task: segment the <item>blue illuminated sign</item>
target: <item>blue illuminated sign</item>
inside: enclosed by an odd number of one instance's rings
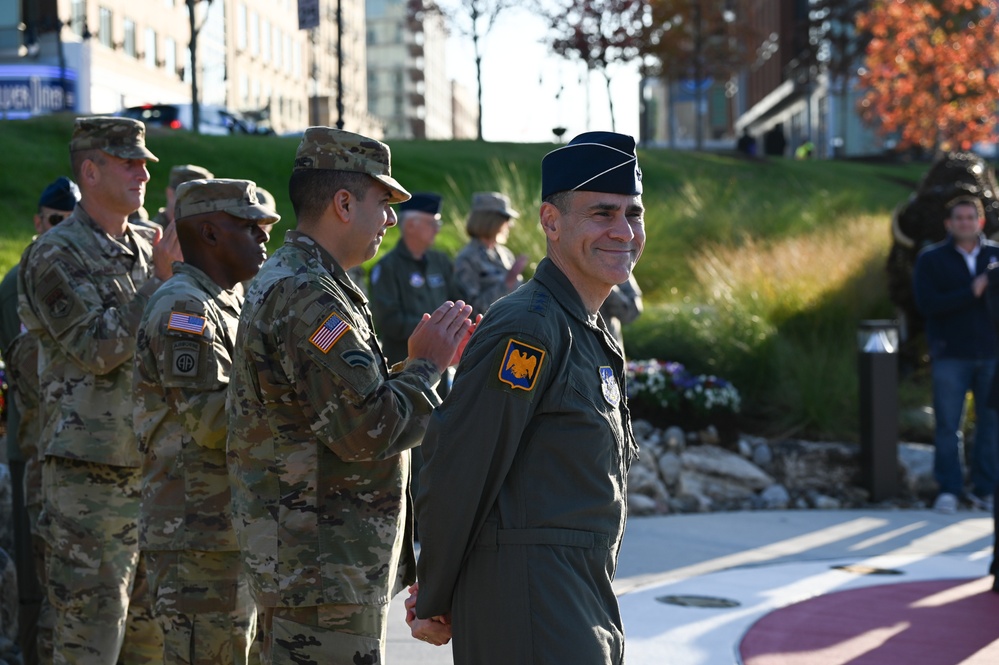
[[[0,117],[12,118],[22,118],[55,111],[76,110],[77,71],[70,68],[61,69],[57,66],[45,65],[2,65],[0,69]]]

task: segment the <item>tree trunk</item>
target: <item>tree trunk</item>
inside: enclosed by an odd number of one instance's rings
[[[483,141],[483,113],[482,90],[482,70],[481,66],[482,56],[480,48],[480,37],[478,21],[480,17],[478,3],[472,2],[470,7],[471,27],[476,70],[477,88],[477,106],[478,110],[477,127],[477,141]]]
[[[616,132],[615,112],[614,111],[613,97],[611,91],[611,78],[607,70],[603,68],[602,72],[604,76],[606,84],[611,122],[611,131]]]

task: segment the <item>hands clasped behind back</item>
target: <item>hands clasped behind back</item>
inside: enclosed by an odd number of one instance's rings
[[[466,338],[472,327],[470,318],[472,307],[460,300],[456,302],[447,301],[430,314],[424,314],[422,319],[413,330],[408,341],[409,358],[424,358],[430,360],[443,372],[451,363],[459,344]]]

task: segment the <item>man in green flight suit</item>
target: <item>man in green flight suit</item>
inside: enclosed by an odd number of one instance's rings
[[[412,629],[416,637],[438,636],[442,626],[451,625],[455,665],[572,663],[576,665],[622,664],[624,657],[623,629],[612,582],[626,517],[628,468],[637,451],[627,408],[623,351],[597,311],[614,286],[628,280],[645,244],[641,178],[633,138],[607,131],[581,134],[543,159],[540,221],[547,238],[547,255],[528,284],[492,305],[473,336],[459,366],[452,392],[432,417],[423,446],[426,459],[416,506],[421,535],[418,594],[407,601],[408,619],[437,620]]]
[[[431,248],[442,224],[441,215],[442,197],[434,193],[414,193],[412,198],[398,205],[399,242],[372,269],[370,280],[371,309],[376,329],[389,362],[393,364],[407,357],[407,340],[424,313],[431,312],[447,300],[458,300],[463,296],[454,279],[452,261],[445,253]]]
[[[390,204],[407,200],[410,194],[391,176],[389,147],[377,140],[329,127],[310,127],[299,145],[288,189],[298,224],[252,282],[240,318],[228,405],[228,460],[234,524],[245,570],[262,616],[264,663],[383,663],[388,601],[415,577],[411,502],[409,498],[410,449],[421,442],[430,412],[440,403],[434,389],[444,369],[459,355],[472,329],[470,306],[449,301],[424,316],[409,339],[407,360],[388,368],[364,299],[345,272],[373,257],[387,229],[397,221]]]
[[[139,523],[140,546],[146,558],[155,615],[164,632],[164,663],[172,665],[246,665],[255,633],[256,610],[242,567],[232,522],[231,497],[226,462],[227,425],[225,407],[242,296],[236,286],[254,276],[265,259],[268,234],[264,227],[276,223],[281,217],[259,199],[255,183],[247,180],[197,179],[178,186],[175,223],[185,262],[174,264],[174,275],[149,300],[139,327],[133,375],[134,423],[143,459],[142,501]]]

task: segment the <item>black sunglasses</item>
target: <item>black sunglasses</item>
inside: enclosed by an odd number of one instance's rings
[[[48,222],[51,226],[55,226],[69,216],[65,214],[55,213],[48,216]]]

